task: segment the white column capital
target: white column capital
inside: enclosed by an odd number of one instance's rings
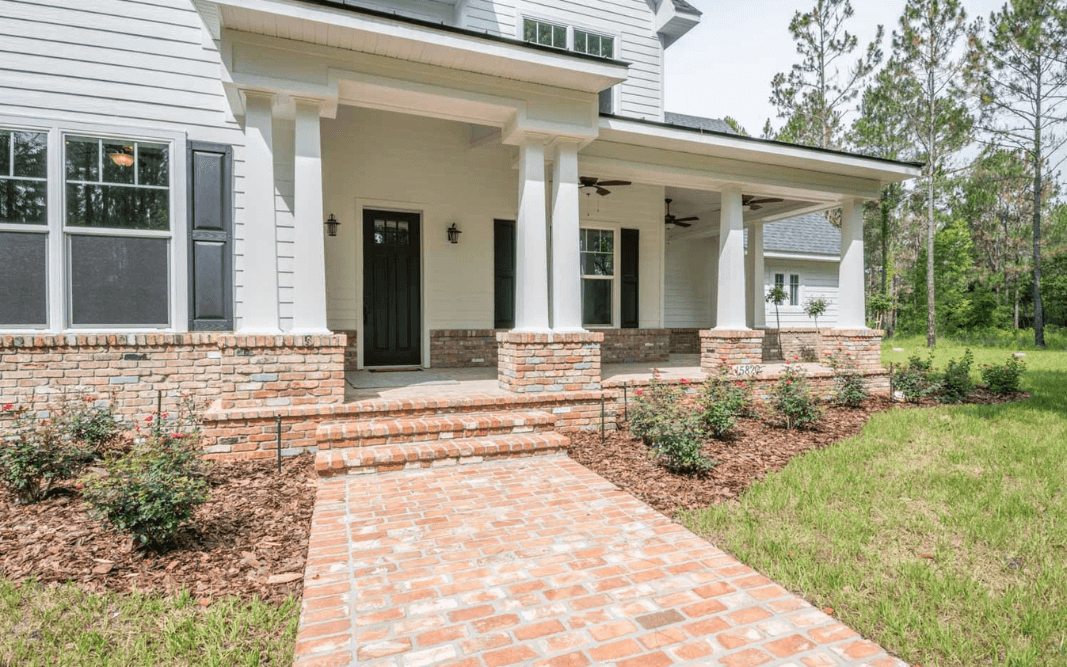
[[[251,104],[269,104],[271,108],[277,96],[274,92],[257,89],[245,88],[241,88],[240,92],[242,100],[246,108]]]

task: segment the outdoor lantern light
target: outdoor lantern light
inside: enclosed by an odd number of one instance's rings
[[[333,237],[337,236],[337,232],[340,222],[335,218],[334,214],[331,213],[329,217],[325,222],[328,232],[329,236]]]
[[[447,236],[450,243],[454,244],[458,244],[459,234],[463,232],[457,229],[456,224],[457,223],[453,223],[447,230]]]

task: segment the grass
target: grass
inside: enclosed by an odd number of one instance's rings
[[[257,601],[245,602],[236,599],[220,600],[203,609],[186,592],[170,597],[139,594],[89,594],[72,585],[46,586],[30,583],[19,585],[0,580],[0,665],[27,667],[158,667],[244,667],[292,665],[299,605],[291,600],[280,606]]]
[[[1028,351],[1024,388],[1033,394],[1029,401],[997,406],[947,406],[915,410],[897,410],[875,415],[861,435],[804,456],[749,489],[739,503],[718,506],[684,516],[686,525],[817,605],[834,607],[835,616],[912,664],[928,667],[990,665],[1048,667],[1067,665],[1067,351]],[[913,338],[886,342],[883,362],[903,362],[912,354],[926,355],[923,339]],[[1003,362],[1011,352],[1008,348],[974,348],[976,381],[980,365]],[[938,368],[964,352],[960,344],[944,343],[933,355]]]

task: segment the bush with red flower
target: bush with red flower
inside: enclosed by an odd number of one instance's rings
[[[46,496],[56,482],[70,478],[85,461],[91,457],[91,453],[79,442],[71,438],[63,425],[62,413],[50,413],[38,414],[25,407],[16,408],[11,404],[4,404],[3,411],[9,419],[5,421],[0,440],[0,482],[14,494],[20,503],[26,504],[38,502]]]
[[[651,448],[653,457],[660,459],[666,468],[677,472],[695,472],[712,468],[716,462],[705,456],[702,451],[705,435],[699,411],[688,406],[685,401],[686,386],[665,382],[658,371],[654,371],[648,390],[637,390],[633,405],[628,408],[629,429],[632,434],[641,439]]]
[[[772,419],[776,425],[788,429],[809,427],[817,423],[824,411],[808,385],[804,372],[796,365],[786,361],[785,368],[771,392],[770,405],[772,412]]]
[[[700,395],[699,403],[702,423],[709,434],[718,439],[725,438],[734,427],[739,417],[748,415],[752,410],[751,390],[750,383],[729,377],[729,366],[721,365],[716,374],[708,378]]]

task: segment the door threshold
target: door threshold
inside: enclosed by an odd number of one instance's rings
[[[388,366],[368,367],[364,367],[364,370],[373,373],[406,372],[411,372],[424,370],[422,366],[414,365],[409,365],[407,366]]]

